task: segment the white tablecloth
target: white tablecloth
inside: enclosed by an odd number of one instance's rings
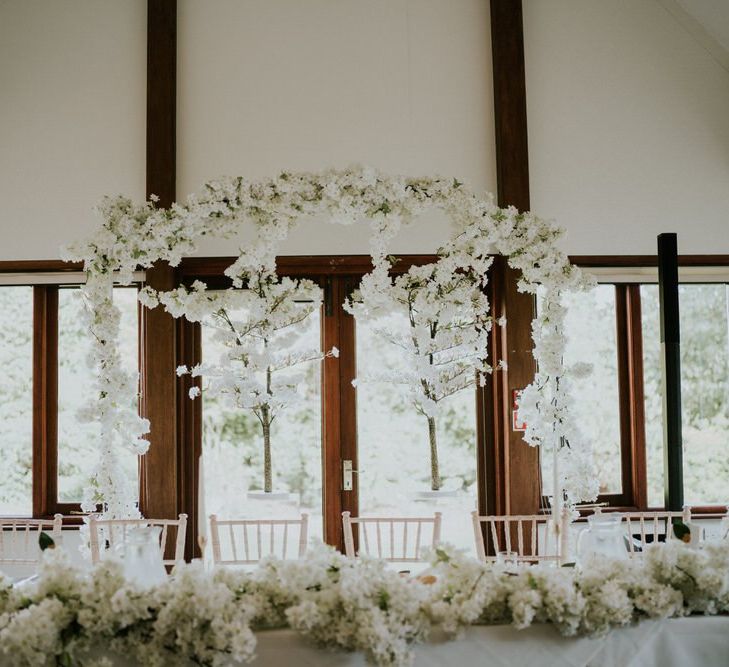
[[[644,621],[635,626],[614,630],[602,638],[564,638],[550,625],[536,625],[524,630],[517,630],[510,626],[475,626],[467,630],[463,638],[452,641],[433,641],[415,647],[414,667],[725,667],[729,667],[729,616],[717,617],[693,617],[660,621]],[[366,661],[361,654],[319,649],[309,644],[292,630],[271,630],[257,633],[257,655],[252,664],[256,667],[366,667]],[[100,648],[87,657],[99,658],[105,655],[110,658],[114,667],[134,667],[127,657],[107,654]]]
[[[644,621],[633,627],[614,630],[605,637],[572,639],[561,637],[552,626],[538,625],[520,631],[508,626],[477,626],[467,630],[464,638],[455,641],[420,645],[415,648],[415,667],[464,667],[472,665],[490,667],[729,667],[729,617],[692,617],[661,621]],[[325,651],[307,645],[294,631],[276,630],[258,633],[257,659],[252,663],[257,667],[364,667],[365,661],[361,655]]]

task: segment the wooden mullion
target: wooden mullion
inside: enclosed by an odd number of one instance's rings
[[[508,476],[508,458],[503,435],[508,427],[508,406],[504,403],[507,391],[505,374],[494,371],[488,380],[484,388],[477,388],[477,433],[479,441],[478,456],[479,478],[479,510],[482,515],[506,514],[508,497],[506,486],[506,480]],[[503,283],[505,270],[503,257],[496,257],[489,273],[488,290],[492,318],[494,322],[504,315],[505,308]],[[501,360],[506,360],[507,354],[503,329],[498,326],[493,326],[489,336],[491,364],[495,369]],[[487,527],[482,526],[486,546],[490,544],[491,537]]]
[[[603,496],[599,500],[607,500],[611,505],[630,506],[645,509],[647,504],[646,446],[645,441],[642,340],[640,298],[640,286],[636,284],[615,285],[616,295],[616,327],[620,428],[622,493]]]
[[[328,358],[323,361],[321,381],[322,436],[322,474],[324,541],[343,551],[343,532],[339,516],[341,516],[341,474],[340,421],[339,360]],[[336,346],[341,350],[341,345],[338,319],[332,310],[331,316],[326,314],[327,309],[324,303],[321,310],[322,322],[321,333],[323,350]],[[322,286],[325,291],[324,300],[334,300],[336,293],[336,282],[330,278],[325,278]]]
[[[342,304],[351,284],[347,278],[334,276],[324,279],[325,301],[331,300],[333,307],[328,315],[326,307],[322,306],[322,350],[338,347],[340,353],[338,358],[327,358],[323,361],[322,384],[322,451],[324,536],[326,542],[343,551],[344,541],[341,515],[343,511],[350,511],[356,517],[358,509],[358,475],[354,475],[352,491],[342,491],[342,460],[349,459],[357,467],[356,391],[351,382],[356,373],[355,325],[354,318],[343,310]]]
[[[536,363],[533,353],[534,343],[531,334],[531,325],[535,316],[536,302],[534,295],[519,292],[517,283],[521,273],[507,266],[504,277],[504,293],[506,322],[502,334],[507,357],[507,369],[495,372],[503,378],[501,383],[502,399],[507,414],[504,425],[508,456],[508,463],[504,470],[506,475],[504,483],[508,490],[506,513],[520,515],[537,513],[541,501],[539,448],[530,446],[524,441],[522,432],[514,430],[510,417],[514,393],[523,389],[533,381],[536,370]]]
[[[621,464],[621,494],[611,495],[611,504],[628,505],[633,505],[634,489],[632,432],[631,381],[632,371],[630,365],[631,359],[628,328],[627,295],[627,289],[625,285],[615,285],[615,309],[619,413]]]
[[[33,288],[33,430],[33,516],[39,518],[50,515],[57,505],[57,442],[58,344],[58,286],[44,285]]]
[[[146,384],[145,352],[144,335],[145,331],[144,322],[146,307],[137,299],[137,367],[139,375],[137,386],[138,397],[137,400],[137,409],[139,415],[145,415],[145,404],[144,395]],[[138,458],[138,493],[140,510],[143,505],[144,490],[146,487],[146,478],[147,470],[146,461],[144,455]]]
[[[32,381],[33,393],[32,456],[32,515],[37,518],[44,515],[47,507],[46,462],[45,405],[45,388],[47,381],[45,370],[45,289],[41,287],[33,287],[33,377]]]
[[[631,434],[633,489],[633,502],[638,508],[643,509],[647,508],[647,463],[645,417],[644,377],[642,335],[642,313],[641,308],[640,285],[636,284],[626,285],[626,305],[630,380]]]
[[[207,517],[200,515],[198,491],[200,477],[199,462],[202,451],[202,416],[203,404],[202,399],[191,400],[188,391],[193,387],[201,387],[201,377],[193,378],[189,373],[177,378],[178,428],[178,457],[180,464],[178,471],[178,487],[181,491],[180,510],[188,515],[188,528],[186,538],[185,555],[187,559],[196,558],[202,555],[196,538],[200,533],[200,524],[207,521]],[[201,326],[199,322],[190,322],[183,317],[177,320],[178,338],[178,355],[177,364],[192,367],[202,361]]]
[[[338,299],[335,304],[339,317],[340,344],[339,371],[340,402],[339,409],[340,416],[341,458],[351,460],[355,470],[359,470],[357,420],[356,389],[352,382],[356,377],[356,322],[354,316],[344,310],[343,305],[345,299],[349,298],[359,282],[359,277],[346,276],[338,279],[339,289]],[[349,511],[353,517],[359,515],[359,474],[353,474],[353,488],[351,492],[341,492],[341,511]],[[358,549],[358,533],[355,537],[355,549]],[[342,526],[341,514],[337,521],[340,529]],[[341,465],[337,471],[341,480]]]
[[[488,379],[485,387],[476,387],[478,509],[480,515],[506,515],[509,497],[507,483],[509,476],[509,460],[506,434],[509,422],[508,407],[504,400],[509,390],[506,373],[494,371]],[[505,258],[497,255],[489,271],[487,290],[491,312],[492,321],[496,323],[505,313],[504,285],[505,271]],[[489,335],[490,362],[493,368],[497,368],[499,362],[508,358],[503,328],[493,325]],[[481,523],[481,529],[487,555],[495,555],[496,549],[491,532],[487,524]],[[497,527],[499,541],[503,539],[503,525]]]
[[[153,309],[143,309],[141,322],[142,352],[142,389],[141,394],[142,414],[150,419],[149,449],[142,459],[144,472],[140,498],[140,507],[144,516],[156,519],[173,519],[181,511],[178,499],[178,467],[177,410],[176,343],[177,323],[160,305]],[[168,266],[156,266],[147,271],[146,283],[157,291],[169,291],[177,285],[174,273]]]

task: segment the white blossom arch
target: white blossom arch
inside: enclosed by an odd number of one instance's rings
[[[83,289],[94,346],[91,362],[97,369],[97,399],[83,417],[101,421],[99,457],[82,507],[89,511],[102,501],[107,514],[118,518],[137,514],[132,491],[127,488],[116,457],[121,446],[140,454],[146,452],[149,423],[135,413],[131,398],[136,391],[136,379],[123,371],[118,353],[119,315],[111,297],[114,281],[129,285],[134,271],[164,259],[173,266],[195,251],[197,242],[204,236],[230,238],[245,225],[257,226],[256,240],[242,250],[233,264],[224,271],[237,289],[253,274],[275,277],[275,259],[281,243],[295,226],[309,217],[323,214],[339,224],[370,224],[373,270],[363,281],[364,292],[385,294],[390,287],[388,248],[403,224],[409,224],[428,209],[440,209],[453,221],[455,234],[439,253],[435,274],[467,270],[484,284],[491,254],[503,254],[511,267],[520,271],[519,290],[534,293],[541,286],[541,309],[531,326],[538,369],[534,382],[523,393],[521,414],[528,424],[525,439],[530,445],[541,445],[563,459],[557,484],[571,501],[594,498],[597,485],[586,443],[580,443],[575,424],[570,420],[565,390],[567,371],[564,365],[564,310],[560,298],[561,292],[583,288],[588,282],[556,244],[563,230],[529,212],[495,206],[493,195],[478,196],[456,179],[388,176],[366,167],[308,173],[283,172],[268,180],[250,181],[237,177],[208,182],[200,193],[166,209],[156,207],[156,198],[141,204],[121,196],[105,198],[99,208],[103,222],[93,236],[64,250],[64,259],[84,262],[87,281]],[[139,299],[150,306],[165,300],[165,296],[144,291]]]

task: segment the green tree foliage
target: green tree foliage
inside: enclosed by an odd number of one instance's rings
[[[32,287],[2,287],[0,291],[0,363],[3,369],[3,381],[0,385],[0,447],[3,479],[0,485],[0,513],[30,514],[32,507],[32,362],[33,302]]]
[[[681,285],[679,293],[681,340],[682,413],[684,445],[684,489],[686,502],[726,504],[729,481],[729,362],[728,287],[721,284],[701,285]],[[658,290],[657,286],[643,286],[641,290],[642,309],[648,462],[649,502],[656,505],[662,502],[663,486],[662,388]]]
[[[592,365],[592,374],[583,378],[572,378],[568,388],[570,399],[570,408],[584,436],[592,447],[600,486],[600,493],[619,493],[621,481],[620,456],[620,436],[617,369],[615,289],[612,285],[601,285],[591,291],[564,295],[568,310],[565,324],[568,340],[565,352],[565,363],[569,366],[578,363],[588,363]],[[548,455],[542,458],[543,489],[548,495],[552,492],[552,457]]]

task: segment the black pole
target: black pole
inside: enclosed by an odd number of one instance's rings
[[[664,493],[666,510],[680,512],[683,508],[682,424],[681,413],[680,332],[679,319],[677,240],[676,233],[666,233],[658,235],[658,268],[660,307],[660,330],[662,354],[663,404],[664,463]]]

